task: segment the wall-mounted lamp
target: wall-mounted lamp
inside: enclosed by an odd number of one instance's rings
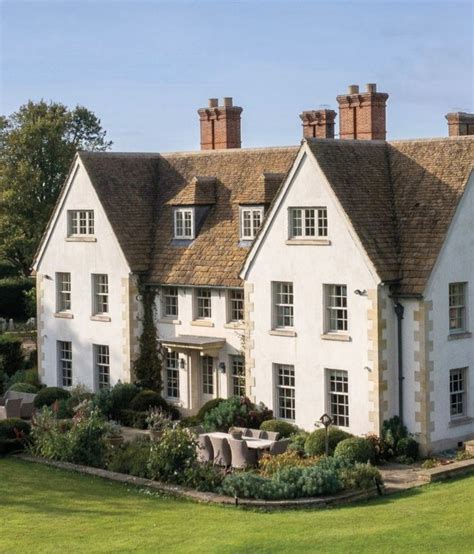
[[[356,289],[355,291],[354,289],[354,294],[361,296],[367,296],[367,290],[363,289],[365,290]]]
[[[226,372],[226,366],[225,362],[220,362],[219,364],[219,368],[221,372],[221,373],[225,374]]]
[[[184,370],[186,368],[186,364],[184,358],[180,358],[179,363],[179,367]]]
[[[369,366],[365,366],[364,369],[365,370],[369,372],[372,372],[372,370]]]

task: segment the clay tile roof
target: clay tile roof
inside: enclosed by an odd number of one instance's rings
[[[296,157],[299,147],[244,149],[167,154],[80,153],[81,158],[107,214],[132,271],[146,272],[149,282],[168,284],[223,286],[242,286],[239,272],[249,249],[239,245],[239,206],[247,204],[270,204]],[[338,198],[382,280],[399,282],[401,293],[422,294],[464,190],[474,159],[474,137],[453,137],[444,139],[397,141],[396,142],[308,139],[308,145]],[[173,240],[173,205],[209,205],[197,237],[189,244]]]
[[[377,271],[382,280],[398,280],[400,294],[422,294],[446,236],[459,201],[463,193],[474,162],[474,136],[387,142],[377,141],[308,140],[309,146],[339,199]]]

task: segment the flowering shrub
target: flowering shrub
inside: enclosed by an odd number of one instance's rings
[[[276,455],[264,454],[259,462],[260,471],[263,476],[270,477],[278,471],[287,467],[308,467],[314,465],[319,461],[320,457],[304,457],[294,450],[290,450],[282,454]]]
[[[46,407],[41,411],[36,413],[32,421],[32,429],[31,433],[32,443],[30,449],[33,454],[46,458],[103,468],[108,450],[105,438],[108,427],[99,410],[92,407],[91,401],[84,401],[76,407],[72,422],[64,422],[56,418],[51,408]]]
[[[172,421],[170,416],[160,408],[151,408],[148,412],[146,420],[147,425],[149,429],[157,432],[161,432],[173,425],[172,424]]]
[[[178,426],[165,428],[159,441],[152,443],[148,465],[148,473],[151,478],[163,481],[177,483],[183,483],[184,479],[184,471],[195,464],[197,458],[196,449],[197,443],[195,438],[186,430]]]

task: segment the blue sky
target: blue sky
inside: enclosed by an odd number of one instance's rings
[[[45,99],[63,102],[70,107],[81,103],[100,116],[116,151],[165,151],[199,149],[198,108],[206,105],[209,97],[234,96],[234,103],[243,107],[243,147],[296,144],[301,140],[300,111],[327,105],[337,109],[336,95],[345,92],[348,84],[378,83],[378,90],[389,93],[387,134],[390,139],[447,135],[447,126],[443,115],[452,110],[474,111],[473,60],[473,2],[448,1],[336,1],[193,1],[49,1],[1,0],[1,113],[8,115],[29,99]]]

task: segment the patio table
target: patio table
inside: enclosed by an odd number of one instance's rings
[[[270,447],[275,441],[270,440],[266,439],[262,439],[251,437],[247,437],[243,436],[242,438],[247,444],[248,448],[259,450],[266,450],[270,448]],[[226,438],[228,439],[233,437],[230,434],[222,432],[211,432],[206,435],[211,436],[218,438]]]

